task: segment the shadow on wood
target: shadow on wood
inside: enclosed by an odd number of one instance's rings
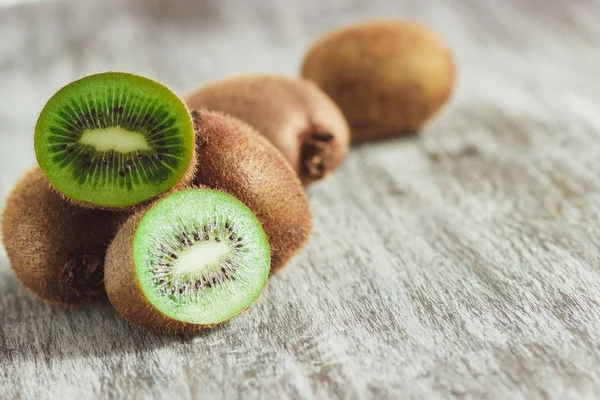
[[[148,351],[192,341],[223,329],[227,324],[205,330],[193,335],[171,336],[163,335],[147,329],[133,325],[120,318],[114,309],[107,303],[99,304],[86,308],[64,307],[44,302],[24,288],[12,272],[4,269],[0,271],[0,277],[3,299],[0,310],[0,320],[4,327],[0,332],[0,364],[7,362],[12,363],[27,360],[50,363],[59,359],[72,358],[70,359],[108,356],[110,353],[119,354],[141,354]]]

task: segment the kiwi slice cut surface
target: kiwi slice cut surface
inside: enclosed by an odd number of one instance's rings
[[[66,196],[79,203],[109,208],[116,208],[132,206],[149,200],[188,180],[194,168],[194,132],[192,120],[184,103],[170,90],[158,83],[146,78],[126,73],[108,72],[89,76],[73,82],[59,90],[47,103],[41,113],[36,126],[34,144],[38,163],[53,186]]]
[[[187,189],[172,194],[157,202],[144,214],[136,214],[121,229],[108,250],[105,279],[110,300],[120,314],[130,321],[162,331],[175,333],[220,323],[236,315],[254,302],[266,284],[270,266],[270,249],[266,235],[258,219],[243,203],[228,194],[210,189]]]

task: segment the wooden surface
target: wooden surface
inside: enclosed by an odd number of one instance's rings
[[[355,147],[342,169],[334,176],[309,190],[315,217],[315,231],[308,248],[272,281],[258,303],[249,311],[225,326],[190,337],[165,337],[124,323],[108,305],[88,310],[64,309],[40,303],[18,283],[3,254],[0,260],[0,398],[228,398],[341,398],[345,399],[452,398],[530,398],[575,399],[600,397],[600,107],[600,3],[589,0],[549,1],[413,0],[346,1],[218,0],[152,2],[100,1],[51,3],[0,9],[0,192],[2,200],[23,171],[34,162],[31,132],[44,102],[62,85],[82,75],[109,69],[131,71],[161,80],[182,95],[203,83],[242,72],[297,73],[302,52],[313,39],[335,26],[374,16],[402,16],[418,19],[437,29],[454,49],[460,77],[452,104],[418,137]]]

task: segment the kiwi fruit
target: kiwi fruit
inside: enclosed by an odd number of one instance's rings
[[[65,199],[53,190],[39,167],[34,167],[25,174],[8,196],[2,219],[2,233],[3,241],[11,266],[19,280],[31,291],[45,301],[63,305],[82,305],[96,302],[106,298],[103,282],[103,269],[105,252],[119,227],[130,214],[123,212],[115,212],[82,208]]]
[[[343,161],[347,152],[349,143],[349,130],[348,125],[342,113],[335,103],[320,89],[314,83],[301,79],[295,79],[273,75],[242,76],[215,83],[196,91],[186,98],[186,103],[192,109],[205,109],[219,111],[235,117],[249,124],[270,141],[292,165],[302,182],[306,185],[318,180],[335,170]]]
[[[451,54],[442,40],[427,27],[412,21],[393,20],[358,23],[335,31],[318,40],[304,57],[301,75],[305,78],[314,81],[340,106],[350,125],[352,142],[361,142],[406,134],[418,131],[447,101],[454,85],[455,67]]]
[[[146,202],[174,188],[185,186],[192,177],[195,163],[193,124],[185,104],[170,90],[158,83],[146,78],[126,73],[108,72],[85,77],[69,84],[52,96],[43,109],[35,127],[34,146],[38,163],[53,187],[68,198],[82,205],[110,209],[127,208]]]
[[[131,322],[163,332],[175,334],[189,332],[224,322],[250,306],[260,294],[266,283],[269,274],[270,260],[270,250],[266,235],[258,219],[243,203],[226,193],[204,188],[191,188],[173,193],[159,200],[146,211],[133,215],[121,228],[107,251],[105,277],[107,293],[111,302],[119,314]]]
[[[291,166],[274,146],[249,125],[233,117],[210,111],[192,111],[197,133],[196,142],[197,146],[196,153],[200,161],[194,180],[194,184],[224,191],[239,199],[253,211],[261,222],[270,242],[272,254],[272,272],[278,271],[307,243],[312,227],[312,216],[307,198],[300,181]]]

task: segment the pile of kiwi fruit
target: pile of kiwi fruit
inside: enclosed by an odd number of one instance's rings
[[[127,321],[165,333],[176,334],[192,332],[222,323],[246,310],[261,294],[271,273],[278,272],[308,243],[313,221],[305,188],[339,169],[351,144],[418,131],[446,102],[453,86],[454,65],[445,44],[427,28],[411,21],[383,21],[358,24],[340,29],[317,41],[304,58],[301,77],[295,78],[273,75],[240,76],[206,85],[183,99],[155,80],[123,72],[107,72],[84,77],[61,88],[45,104],[36,123],[33,139],[37,165],[29,169],[9,194],[2,217],[2,239],[13,270],[24,286],[43,300],[65,306],[82,306],[108,300]]]

